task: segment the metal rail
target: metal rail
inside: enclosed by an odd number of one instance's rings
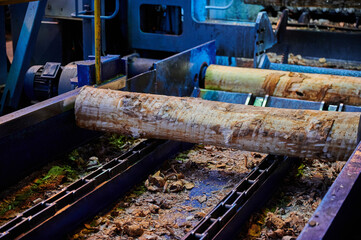
[[[101,84],[102,79],[101,74],[101,19],[100,15],[101,7],[100,0],[94,0],[94,34],[95,54],[95,70],[96,84]]]
[[[297,160],[286,157],[278,157],[269,155],[256,167],[214,208],[197,224],[195,228],[186,235],[182,240],[209,239],[230,239],[241,230],[240,225],[249,218],[250,215],[265,203],[276,188],[281,179],[284,177],[292,165]]]
[[[191,96],[196,97],[200,97],[206,100],[219,101],[231,103],[251,105],[266,107],[268,107],[294,109],[319,110],[351,112],[361,112],[361,106],[346,105],[342,103],[338,104],[339,105],[328,104],[324,102],[318,102],[277,97],[267,95],[263,97],[256,96],[251,93],[241,93],[221,91],[201,89],[195,89]]]
[[[361,211],[359,207],[357,207],[361,200],[361,195],[360,191],[361,183],[361,144],[359,144],[355,151],[345,165],[343,169],[327,192],[322,201],[301,233],[299,237],[300,240],[327,239],[359,239],[359,232],[358,230],[360,221],[359,218]]]
[[[233,5],[234,1],[235,0],[231,0],[230,3],[224,6],[209,6],[211,5],[205,6],[205,9],[216,10],[226,10],[228,9]]]
[[[0,239],[12,239],[16,238],[27,239],[62,239],[84,221],[89,218],[94,216],[100,211],[106,207],[128,191],[132,187],[150,173],[158,168],[161,163],[179,151],[185,150],[194,145],[184,143],[160,140],[148,140],[139,144],[126,153],[105,164],[85,177],[78,180],[65,188],[60,192],[18,215],[15,219],[0,227]]]

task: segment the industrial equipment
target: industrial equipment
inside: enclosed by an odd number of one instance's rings
[[[319,145],[316,153],[327,159],[345,158],[347,163],[300,235],[299,239],[344,238],[357,236],[356,221],[352,220],[361,210],[355,203],[360,201],[360,145],[356,146],[361,138],[359,121],[360,99],[361,32],[358,17],[361,8],[357,1],[346,1],[351,5],[334,8],[334,1],[327,2],[324,12],[318,10],[326,3],[318,4],[313,8],[284,1],[234,1],[196,0],[188,1],[134,0],[94,1],[86,0],[65,1],[51,0],[9,2],[0,0],[0,81],[2,85],[1,112],[7,114],[0,117],[0,189],[4,190],[51,160],[102,134],[98,132],[79,128],[75,123],[74,105],[82,86],[90,85],[100,88],[140,93],[174,96],[173,101],[178,101],[176,97],[191,97],[226,103],[215,104],[210,102],[208,107],[217,106],[248,109],[258,108],[260,112],[271,114],[267,107],[295,109],[286,111],[299,115],[312,110],[320,111],[310,121],[316,128],[315,136],[331,141],[330,130],[346,122],[344,134],[338,134],[331,152]],[[0,227],[0,238],[47,239],[61,238],[111,204],[154,171],[173,154],[191,148],[191,144],[170,140],[185,140],[178,136],[168,140],[146,140],[122,155],[111,160],[54,194],[21,213]],[[242,225],[272,194],[295,161],[293,150],[301,151],[302,133],[290,148],[283,148],[278,137],[272,146],[282,148],[279,152],[265,150],[269,155],[249,172],[216,206],[201,219],[194,229],[185,234],[184,239],[228,239],[237,235]],[[287,64],[289,53],[320,62],[341,63],[341,67],[350,64],[357,67],[352,70]],[[318,16],[340,14],[339,19],[346,19],[349,26],[321,27],[317,24],[307,24],[314,16],[316,11]],[[11,33],[15,57],[7,70],[5,18],[10,13]],[[183,114],[198,115],[202,118],[198,107],[208,102],[193,98],[195,105],[192,112],[182,109]],[[276,90],[283,77],[289,78],[286,95],[278,94]],[[157,137],[149,133],[123,128],[133,136]],[[268,56],[270,52],[283,56],[280,63],[272,62]],[[191,143],[201,141],[201,135],[194,130]],[[109,92],[94,90],[95,100],[104,99],[101,94]],[[131,121],[142,123],[141,118],[130,111]],[[308,19],[302,23],[293,23],[299,14]],[[96,109],[104,110],[110,103],[100,102]],[[191,117],[185,132],[192,131],[192,121],[197,118]],[[277,23],[268,17],[275,10]],[[107,111],[106,119],[118,118]],[[95,130],[104,129],[93,124],[89,127]],[[309,10],[307,16],[295,10]],[[220,129],[224,123],[221,116],[218,120]],[[305,86],[300,86],[305,78],[309,79]],[[77,101],[77,111],[83,106]],[[93,112],[83,116],[88,120]],[[306,122],[305,129],[312,130]],[[161,139],[168,139],[166,133]]]

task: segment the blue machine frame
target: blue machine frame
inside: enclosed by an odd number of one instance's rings
[[[36,40],[37,35],[40,27],[41,21],[43,18],[47,1],[48,0],[42,0],[38,1],[29,3],[23,26],[20,33],[19,38],[15,52],[14,59],[9,72],[4,90],[1,101],[0,112],[1,114],[3,111],[5,106],[9,106],[13,108],[17,108],[20,98],[22,91],[23,83],[26,71],[28,70],[30,62],[30,58],[33,52]]]
[[[206,1],[194,1],[174,0],[165,4],[168,6],[174,6],[182,8],[184,13],[183,20],[183,32],[179,35],[168,35],[153,33],[148,33],[141,31],[140,12],[140,8],[142,4],[159,5],[163,5],[166,3],[161,0],[128,0],[129,41],[132,48],[137,49],[146,49],[173,52],[180,52],[208,41],[217,40],[217,55],[223,56],[246,57],[253,58],[254,47],[253,46],[255,34],[255,23],[249,22],[236,22],[228,23],[224,21],[212,22],[201,22],[196,20],[205,18],[195,11],[195,9],[204,9],[206,12]]]
[[[0,6],[0,84],[4,84],[6,82],[7,74],[7,59],[6,46],[5,27],[5,16],[4,7],[2,6]]]

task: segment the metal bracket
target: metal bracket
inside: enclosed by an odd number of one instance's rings
[[[215,41],[211,41],[180,53],[155,63],[157,91],[158,94],[165,94],[173,96],[190,96],[194,88],[199,86],[198,75],[202,65],[206,63],[210,65],[215,63],[216,53],[216,45]],[[168,80],[172,78],[172,82]]]
[[[254,67],[258,66],[262,58],[262,57],[266,52],[266,50],[272,48],[277,41],[277,39],[270,22],[266,12],[260,12],[257,17],[256,23],[255,26],[255,32],[254,53]]]
[[[277,26],[275,32],[277,39],[277,43],[279,43],[283,42],[284,38],[285,38],[287,25],[288,21],[288,9],[284,9],[286,10],[283,10],[282,14],[277,23]]]
[[[59,63],[47,62],[44,67],[44,69],[41,75],[41,77],[48,78],[55,78],[57,75],[61,67],[61,63]]]

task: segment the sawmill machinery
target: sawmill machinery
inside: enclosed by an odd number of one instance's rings
[[[360,66],[361,32],[358,27],[360,8],[358,1],[346,1],[349,5],[335,6],[330,1],[314,5],[283,1],[194,0],[190,1],[133,0],[125,1],[58,0],[24,1],[15,2],[0,0],[0,82],[2,86],[1,111],[4,115],[0,119],[0,188],[5,189],[57,156],[99,136],[101,132],[79,128],[75,121],[74,104],[83,86],[90,85],[100,88],[169,96],[200,98],[206,100],[237,104],[241,110],[246,104],[263,108],[260,112],[267,112],[267,107],[294,109],[296,115],[305,110],[330,111],[320,113],[319,122],[322,130],[336,128],[343,119],[338,112],[346,112],[344,116],[352,116],[352,124],[345,127],[347,131],[333,146],[331,153],[321,150],[325,159],[346,159],[347,163],[311,219],[315,224],[307,224],[299,239],[337,238],[345,236],[345,228],[349,237],[356,235],[353,219],[361,210],[355,204],[361,199],[360,188],[360,130],[359,124],[361,71],[287,64],[288,53],[299,54],[309,59],[325,58],[329,61]],[[0,228],[0,238],[11,239],[21,235],[24,239],[39,238],[43,239],[58,238],[107,206],[173,154],[190,146],[182,142],[162,140],[148,140],[120,158],[110,162],[55,195],[24,212]],[[272,154],[258,166],[187,235],[184,239],[227,239],[237,233],[241,224],[267,199],[292,164],[292,156],[307,157],[307,154],[295,155],[291,147],[279,152],[287,157],[271,155],[279,153],[263,151]],[[307,22],[289,27],[289,17],[305,15],[301,10],[307,12],[310,19],[317,11],[318,15],[333,16],[339,14],[339,18],[355,25],[351,28],[307,28]],[[10,14],[12,40],[15,51],[11,65],[7,58],[5,45],[6,17]],[[279,12],[278,23],[272,23],[267,14],[270,5]],[[283,56],[283,63],[271,62],[267,55],[271,51]],[[298,145],[302,140],[297,134]],[[148,133],[147,137],[156,137]],[[336,145],[342,142],[338,150]]]

